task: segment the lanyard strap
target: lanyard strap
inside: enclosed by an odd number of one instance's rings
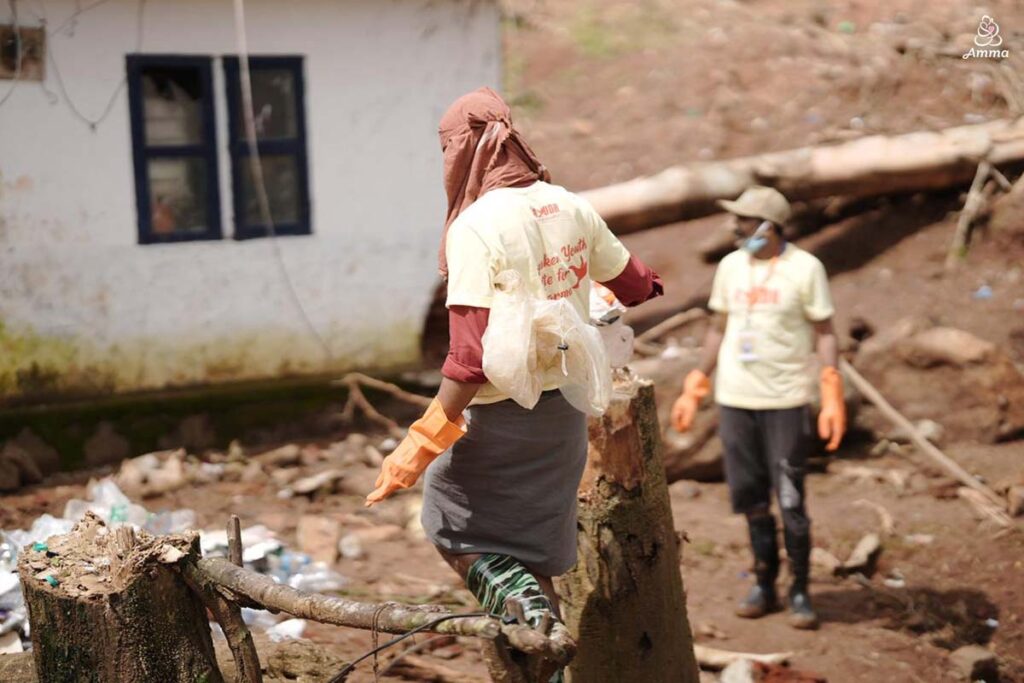
[[[778,256],[774,256],[769,260],[768,271],[766,275],[758,285],[754,286],[754,257],[750,256],[750,269],[748,275],[748,289],[746,295],[746,326],[750,327],[750,320],[753,306],[757,297],[757,292],[764,287],[770,281],[774,274]]]

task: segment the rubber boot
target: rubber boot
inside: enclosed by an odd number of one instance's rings
[[[775,585],[779,569],[779,559],[775,517],[769,513],[755,516],[748,516],[748,524],[754,561],[754,570],[756,582],[746,597],[736,608],[736,615],[745,618],[758,618],[778,609],[778,602]]]
[[[810,559],[811,542],[809,533],[799,534],[793,533],[787,529],[784,534],[787,554],[789,558],[789,565],[793,580],[788,596],[790,612],[789,621],[794,628],[804,630],[812,630],[819,627],[819,619],[812,607],[808,589],[809,581]]]

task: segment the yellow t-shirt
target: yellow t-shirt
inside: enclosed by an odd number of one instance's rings
[[[568,298],[583,320],[588,320],[591,280],[606,282],[621,274],[629,260],[629,253],[587,201],[561,187],[540,181],[523,188],[502,188],[489,191],[459,215],[449,228],[446,243],[446,254],[449,272],[446,306],[461,305],[490,308],[494,290],[494,277],[501,271],[512,269],[520,275],[527,291],[539,298]],[[472,403],[491,403],[508,398],[488,382],[480,390]]]
[[[714,311],[728,314],[724,339],[718,355],[715,397],[718,404],[745,409],[779,409],[796,407],[808,403],[812,396],[812,374],[810,370],[814,337],[811,321],[822,321],[832,317],[834,310],[823,265],[814,255],[788,243],[781,255],[772,260],[757,260],[741,249],[729,254],[721,262],[715,274],[709,306]]]

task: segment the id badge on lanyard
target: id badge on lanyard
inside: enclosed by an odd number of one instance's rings
[[[757,353],[757,333],[755,329],[750,326],[750,321],[748,317],[744,328],[739,332],[738,339],[738,358],[741,362],[748,363],[758,361],[759,357]]]

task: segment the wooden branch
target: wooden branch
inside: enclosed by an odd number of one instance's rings
[[[866,379],[845,359],[839,359],[840,369],[852,382],[859,392],[880,410],[884,416],[903,431],[920,450],[937,462],[962,483],[978,492],[988,501],[1001,508],[1005,508],[1005,501],[991,489],[983,484],[925,438],[913,424],[890,404],[870,382]]]
[[[229,519],[227,526],[228,552],[230,561],[237,566],[243,567],[243,548],[241,539],[240,520],[237,515],[232,514]]]
[[[206,583],[211,583],[250,600],[261,606],[318,622],[395,634],[401,634],[451,613],[446,609],[408,606],[395,603],[366,603],[300,591],[283,584],[276,583],[269,577],[240,568],[221,558],[204,558],[196,562],[194,576]],[[564,638],[549,638],[527,626],[501,623],[493,617],[473,617],[445,621],[432,628],[432,632],[478,637],[493,640],[503,635],[515,649],[531,654],[537,654],[564,664],[572,657],[572,642]]]
[[[984,205],[983,194],[983,187],[990,174],[992,167],[988,162],[982,161],[978,165],[974,179],[968,192],[964,207],[959,216],[953,239],[946,257],[945,268],[950,269],[955,268],[966,255],[971,226]]]
[[[791,202],[831,196],[864,197],[947,188],[971,181],[981,160],[996,165],[1024,161],[1024,119],[1001,120],[931,132],[915,132],[897,136],[874,135],[839,144],[800,148],[755,156],[675,166],[653,175],[583,192],[616,234],[623,234],[719,212],[716,200],[734,198],[755,184],[771,185],[784,193]]]
[[[693,308],[676,314],[655,325],[641,334],[637,335],[636,342],[650,342],[655,341],[671,331],[697,320],[703,319],[706,315],[705,310],[698,308]]]
[[[349,373],[339,381],[345,383],[354,382],[359,384],[391,395],[396,398],[405,402],[425,408],[429,406],[433,399],[406,391],[394,384],[360,373]]]
[[[859,499],[853,502],[853,506],[871,509],[879,516],[881,532],[886,536],[891,536],[895,530],[895,523],[892,516],[885,507],[878,503],[864,499]]]
[[[251,633],[241,616],[241,608],[218,592],[216,584],[196,568],[194,564],[185,562],[181,566],[182,574],[189,587],[200,597],[207,608],[212,614],[224,633],[236,667],[236,683],[262,683],[262,671]]]
[[[968,501],[981,514],[994,522],[1001,527],[1006,528],[1014,527],[1014,521],[1004,510],[1005,508],[994,504],[985,497],[975,490],[964,487],[960,487],[957,491],[958,496]]]
[[[363,386],[387,393],[400,400],[425,408],[429,406],[432,399],[405,391],[396,385],[359,373],[349,373],[342,378],[331,383],[345,386],[348,391],[348,396],[341,414],[343,422],[350,422],[354,419],[357,408],[363,412],[368,419],[385,427],[391,435],[397,438],[405,437],[405,431],[393,420],[376,410],[366,397],[362,390]]]

